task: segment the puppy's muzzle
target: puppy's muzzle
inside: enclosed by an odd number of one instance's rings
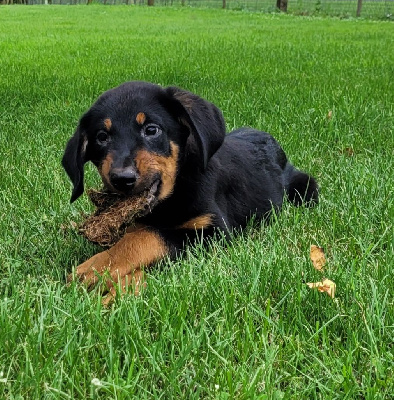
[[[134,169],[130,168],[123,169],[117,169],[112,171],[110,175],[110,181],[113,187],[120,192],[125,193],[129,193],[133,191],[136,182],[139,176]]]

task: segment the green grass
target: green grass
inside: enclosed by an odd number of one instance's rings
[[[393,198],[394,54],[392,50],[394,27],[392,23],[253,14],[215,10],[114,7],[13,7],[0,7],[0,145],[0,398],[9,399],[172,399],[389,399],[394,391],[393,312]],[[213,101],[223,110],[229,130],[246,124],[271,132],[282,144],[294,164],[317,176],[321,187],[321,204],[312,211],[285,206],[282,214],[268,227],[254,227],[227,244],[217,240],[208,253],[199,245],[189,251],[183,260],[162,263],[162,269],[150,271],[147,290],[139,297],[125,296],[109,309],[102,309],[99,293],[88,293],[77,285],[65,286],[65,275],[97,250],[72,229],[69,221],[80,221],[90,207],[86,197],[69,205],[71,186],[60,165],[63,149],[80,116],[101,92],[131,78],[184,87]],[[304,283],[322,278],[308,260],[309,246],[314,243],[324,247],[328,258],[326,276],[337,282],[337,299],[309,290]],[[87,168],[88,187],[100,184],[94,169]]]
[[[289,0],[287,12],[292,14],[305,15],[316,15],[334,16],[342,18],[349,18],[356,17],[357,5],[358,0]],[[394,0],[363,0],[360,17],[365,18],[388,20],[393,20],[394,4]],[[273,13],[277,12],[276,4],[276,0],[226,0],[226,9],[230,10],[247,11],[256,11],[260,12]],[[221,9],[223,6],[223,0],[154,0],[155,7],[165,6],[170,7],[192,7]],[[129,7],[141,6],[145,8],[147,1],[143,0],[135,0],[135,2],[130,0],[93,0],[93,4],[118,5],[129,3]],[[65,5],[76,4],[86,5],[87,0],[51,0],[51,4],[61,4]],[[45,0],[29,0],[29,4],[43,4]]]

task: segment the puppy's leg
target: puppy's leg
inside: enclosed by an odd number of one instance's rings
[[[123,277],[118,281],[118,285],[115,284],[113,281],[107,282],[108,290],[108,294],[104,297],[102,302],[104,306],[108,306],[109,304],[113,302],[117,294],[117,287],[118,286],[121,293],[132,292],[137,296],[139,294],[142,287],[146,287],[146,283],[144,273],[144,271],[140,268],[127,275]]]
[[[122,283],[126,276],[130,276],[132,281],[135,272],[144,266],[149,266],[170,253],[170,248],[164,241],[159,233],[155,231],[145,227],[126,234],[122,239],[111,248],[94,256],[77,267],[75,273],[76,278],[90,287],[96,284],[98,280],[98,276],[108,272],[112,281]],[[68,278],[69,281],[73,279],[72,274]]]

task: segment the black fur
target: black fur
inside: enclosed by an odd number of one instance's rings
[[[128,82],[103,94],[81,119],[78,129],[67,145],[62,163],[74,186],[71,201],[76,200],[83,193],[83,164],[91,160],[99,169],[104,177],[104,182],[111,189],[118,185],[116,190],[131,195],[136,194],[152,186],[152,182],[159,180],[158,200],[152,212],[138,221],[156,232],[166,241],[170,254],[176,253],[187,240],[196,236],[196,231],[187,223],[197,218],[210,222],[196,227],[203,230],[206,237],[218,229],[226,232],[244,227],[253,215],[258,219],[265,218],[274,209],[280,209],[285,196],[297,206],[303,203],[310,205],[318,203],[318,187],[315,179],[291,165],[281,147],[270,134],[247,128],[242,128],[225,135],[225,125],[222,114],[216,106],[189,92],[173,87],[165,88],[145,82]],[[168,195],[162,193],[166,171],[150,170],[150,166],[138,164],[136,160],[141,150],[160,158],[165,166],[175,159],[176,165],[175,179]],[[136,115],[141,112],[147,117],[142,125],[136,121]],[[104,130],[105,119],[111,120],[110,129]],[[130,178],[121,186],[118,181],[126,175]],[[147,135],[157,129],[151,127],[158,127],[158,135]],[[109,167],[105,167],[104,160],[110,159]],[[174,145],[178,148],[178,153],[174,155]]]

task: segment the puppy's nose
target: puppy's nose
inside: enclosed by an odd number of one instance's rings
[[[125,192],[132,190],[138,177],[137,174],[134,169],[128,168],[126,169],[119,170],[111,172],[110,178],[111,182],[115,189],[119,190],[120,191],[127,191]]]

